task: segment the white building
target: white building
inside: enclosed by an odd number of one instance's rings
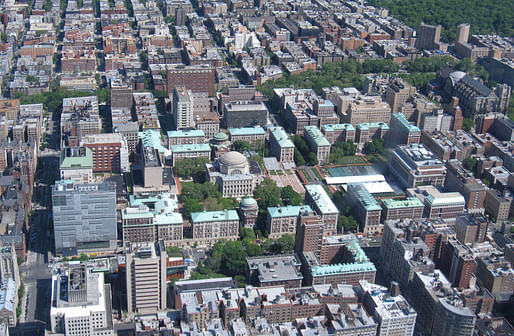
[[[183,129],[194,128],[193,109],[193,102],[192,98],[191,93],[187,88],[183,86],[179,86],[174,89],[172,99],[172,112],[174,117],[176,129],[178,130]]]
[[[51,326],[52,333],[58,333],[67,335],[82,336],[103,336],[114,335],[112,323],[111,300],[110,285],[104,283],[104,276],[103,272],[93,273],[84,264],[71,262],[65,266],[61,265],[57,266],[52,277],[52,294],[50,314]]]
[[[378,325],[378,330],[377,335],[382,336],[382,335],[409,336],[413,335],[417,316],[416,312],[403,296],[396,293],[390,293],[388,289],[382,286],[370,283],[364,279],[359,282],[359,296],[363,302],[366,309],[374,318]]]

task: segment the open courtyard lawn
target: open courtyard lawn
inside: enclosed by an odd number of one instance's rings
[[[365,164],[367,163],[365,159],[363,157],[359,156],[344,156],[339,158],[338,158],[336,162],[334,162],[335,164],[340,165],[344,165],[361,164]]]

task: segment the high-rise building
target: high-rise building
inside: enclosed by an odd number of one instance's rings
[[[129,313],[137,313],[142,314],[155,313],[166,308],[167,291],[166,278],[166,266],[167,256],[164,242],[160,241],[155,243],[125,244],[126,269],[127,307]]]
[[[207,92],[209,96],[214,96],[215,78],[215,69],[209,65],[194,65],[186,66],[182,64],[174,64],[168,66],[167,85],[168,94],[172,93],[177,86],[184,86],[193,92]]]
[[[56,181],[52,191],[52,197],[55,245],[56,252],[65,255],[76,255],[78,250],[84,250],[93,249],[97,250],[106,249],[110,250],[116,248],[117,234],[116,203],[116,192],[114,182],[104,182],[100,184],[76,184],[72,181],[66,180]]]
[[[315,184],[310,185],[306,185],[305,188],[306,189],[305,200],[306,204],[310,205],[317,215],[320,216],[322,222],[324,226],[324,235],[332,235],[337,234],[337,223],[339,212],[337,208],[325,190],[321,185]]]
[[[109,336],[114,335],[112,320],[111,301],[111,289],[109,284],[105,284],[104,279],[104,273],[100,272],[93,272],[83,263],[78,264],[62,264],[57,266],[56,271],[52,276],[52,301],[50,311],[51,332],[55,333],[67,335],[87,336],[91,335],[98,336]]]
[[[87,147],[92,151],[93,165],[93,172],[127,172],[130,170],[129,165],[129,155],[127,142],[124,136],[120,133],[100,133],[102,134],[86,135],[81,138],[80,145]]]
[[[439,48],[440,37],[442,28],[441,25],[433,26],[435,25],[430,25],[423,23],[421,23],[417,38],[415,44],[416,48],[421,49],[430,50]]]
[[[447,278],[452,284],[452,286],[460,289],[469,287],[470,282],[476,263],[474,257],[469,248],[457,240],[457,239],[453,237],[444,244],[440,261],[438,267],[446,274]]]
[[[480,243],[484,242],[487,234],[488,221],[482,214],[476,213],[478,214],[464,214],[457,216],[456,225],[455,223],[456,238],[463,244],[472,244],[476,242]]]
[[[364,280],[359,282],[358,292],[365,308],[370,314],[374,316],[378,324],[378,330],[377,335],[413,336],[417,316],[416,312],[403,296],[393,292],[382,286],[370,283]]]
[[[412,303],[418,314],[418,318],[417,322],[427,335],[449,335],[472,336],[476,317],[474,313],[468,308],[464,306],[462,300],[455,298],[451,285],[445,277],[438,269],[432,273],[426,274],[418,271],[414,275],[411,292],[416,293],[412,298]]]
[[[457,26],[456,38],[456,42],[465,43],[467,43],[469,38],[470,26],[470,24],[468,23],[463,23]]]
[[[416,93],[416,87],[412,86],[404,80],[400,78],[394,78],[389,84],[386,91],[386,101],[390,106],[393,113],[400,112],[400,106],[405,103],[408,99]]]
[[[194,128],[193,112],[192,99],[190,93],[185,86],[176,86],[173,92],[172,106],[175,123],[176,130]]]

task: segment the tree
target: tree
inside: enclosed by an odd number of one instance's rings
[[[283,236],[278,239],[278,243],[279,243],[283,252],[287,251],[291,251],[294,249],[295,243],[295,239],[293,236],[293,235],[288,234],[284,234]]]
[[[305,160],[301,152],[296,148],[294,150],[294,157],[295,165],[297,166],[301,166],[305,165]]]
[[[239,152],[243,152],[248,151],[252,149],[252,147],[250,143],[246,141],[238,140],[239,141],[235,141],[232,145],[232,150]]]
[[[464,118],[463,121],[462,128],[467,132],[471,131],[472,127],[473,129],[474,124],[473,120],[468,118]]]
[[[203,208],[199,201],[195,199],[188,199],[188,200],[184,202],[184,204],[183,208],[185,213],[187,217],[190,217],[190,214],[193,212],[199,212],[203,210]]]
[[[0,36],[2,43],[6,43],[8,38],[8,37],[7,33],[3,32],[2,32]]]
[[[262,255],[263,251],[262,247],[260,245],[253,243],[247,244],[246,251],[249,257],[260,256]]]
[[[85,254],[80,254],[79,259],[79,260],[83,262],[88,260],[88,256]]]
[[[224,247],[224,255],[223,259],[222,268],[223,273],[229,275],[229,276],[244,275],[246,270],[246,259],[247,255],[245,250],[244,250],[240,241],[227,241]]]
[[[359,226],[357,221],[356,221],[354,217],[350,216],[348,216],[340,215],[338,219],[338,231],[340,232],[344,232],[353,231],[357,230]]]
[[[276,182],[270,179],[266,179],[259,184],[254,193],[254,197],[258,200],[259,207],[262,209],[265,209],[269,207],[275,207],[278,205],[283,205],[280,196],[281,192],[280,188],[276,184]]]
[[[374,139],[370,142],[366,142],[363,149],[363,152],[367,154],[383,154],[384,152],[383,141],[384,143],[383,139]]]
[[[298,193],[289,185],[285,186],[287,187],[282,188],[281,193],[281,198],[285,205],[290,205],[295,206],[303,204],[303,197]]]
[[[254,230],[249,228],[241,228],[240,231],[240,236],[241,240],[245,241],[246,240],[251,241],[255,241],[256,237]]]
[[[176,176],[187,178],[191,177],[197,181],[202,181],[204,177],[205,173],[205,165],[209,160],[205,158],[194,158],[192,159],[184,159],[177,162],[174,167],[174,171]]]
[[[308,165],[313,166],[317,165],[318,163],[317,155],[313,152],[309,152],[307,156],[307,160],[306,160]]]
[[[465,168],[473,172],[475,171],[475,166],[476,168],[477,161],[475,158],[469,157],[467,158],[466,158],[462,161],[464,168]]]

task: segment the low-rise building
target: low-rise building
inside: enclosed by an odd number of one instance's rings
[[[211,211],[195,212],[191,213],[191,221],[192,237],[195,243],[202,245],[211,245],[221,239],[230,240],[237,240],[239,235],[239,223],[240,219],[236,210],[225,210],[221,211]]]
[[[405,219],[419,219],[423,217],[424,205],[417,197],[406,197],[408,198],[398,200],[392,199],[382,199],[382,216],[381,221],[384,222],[388,220]]]
[[[325,137],[321,132],[316,126],[304,126],[304,136],[311,149],[316,155],[318,162],[318,164],[323,165],[328,163],[331,145]]]
[[[425,204],[423,217],[431,219],[441,218],[448,222],[456,222],[456,217],[464,212],[466,202],[463,196],[457,192],[441,192],[436,187],[428,185],[430,186],[420,186],[416,188],[407,189],[407,194],[412,197],[416,197]]]
[[[184,222],[182,216],[178,211],[177,199],[168,193],[162,193],[156,196],[142,196],[130,195],[129,202],[129,207],[121,210],[122,233],[124,242],[138,243],[162,241],[167,245],[179,245],[183,239],[183,226]]]
[[[270,154],[276,157],[279,162],[291,163],[294,162],[294,151],[295,147],[293,143],[289,138],[289,137],[282,127],[274,127],[270,129],[270,143],[271,141]]]
[[[202,130],[178,130],[176,131],[167,131],[169,149],[174,145],[195,144],[201,144],[205,143],[205,132]]]
[[[254,195],[253,193],[257,183],[257,179],[250,171],[250,165],[248,159],[240,153],[235,151],[231,151],[224,154],[212,164],[206,164],[207,172],[206,174],[208,179],[211,183],[216,184],[223,197],[241,197]]]
[[[60,174],[60,178],[64,180],[72,180],[76,183],[91,183],[93,180],[93,157],[91,149],[84,146],[82,147],[68,147],[63,149],[60,154],[60,162],[59,166]]]
[[[333,144],[339,141],[343,141],[345,142],[350,141],[355,141],[355,127],[350,124],[326,124],[321,127],[322,132],[330,143]]]
[[[391,120],[390,127],[391,131],[388,143],[393,145],[402,144],[409,145],[412,143],[419,143],[421,138],[421,130],[416,126],[410,123],[405,117],[404,113],[393,113]]]
[[[348,183],[347,194],[351,203],[354,207],[355,214],[356,214],[359,221],[359,231],[364,233],[373,234],[377,232],[381,232],[380,222],[382,209],[375,199],[364,186],[362,183]]]
[[[303,277],[300,271],[301,263],[296,255],[282,255],[263,257],[257,257],[247,258],[247,278],[250,284],[261,287],[278,286],[283,286],[287,288],[292,288],[301,287]]]
[[[183,159],[194,158],[198,158],[202,157],[210,160],[211,153],[211,149],[209,144],[185,144],[181,145],[171,145],[172,157],[172,165],[175,166],[176,162]]]
[[[313,213],[312,208],[308,205],[304,205],[302,206],[271,207],[267,207],[267,228],[270,238],[280,238],[282,235],[287,234],[295,235],[296,231],[297,223],[299,215],[303,213],[311,214]]]
[[[342,257],[339,263],[331,264],[322,264],[316,254],[311,251],[301,253],[303,265],[302,270],[306,284],[311,285],[330,284],[334,285],[340,283],[357,286],[360,280],[366,280],[372,283],[375,281],[376,268],[359,245],[355,237],[351,235],[346,236],[326,237],[327,240],[337,238],[339,244],[343,245],[339,248]]]
[[[266,138],[266,134],[265,130],[261,127],[245,127],[241,128],[230,128],[228,129],[230,137],[230,141],[233,143],[237,141],[245,141],[249,143],[254,147],[260,144],[264,144]]]

